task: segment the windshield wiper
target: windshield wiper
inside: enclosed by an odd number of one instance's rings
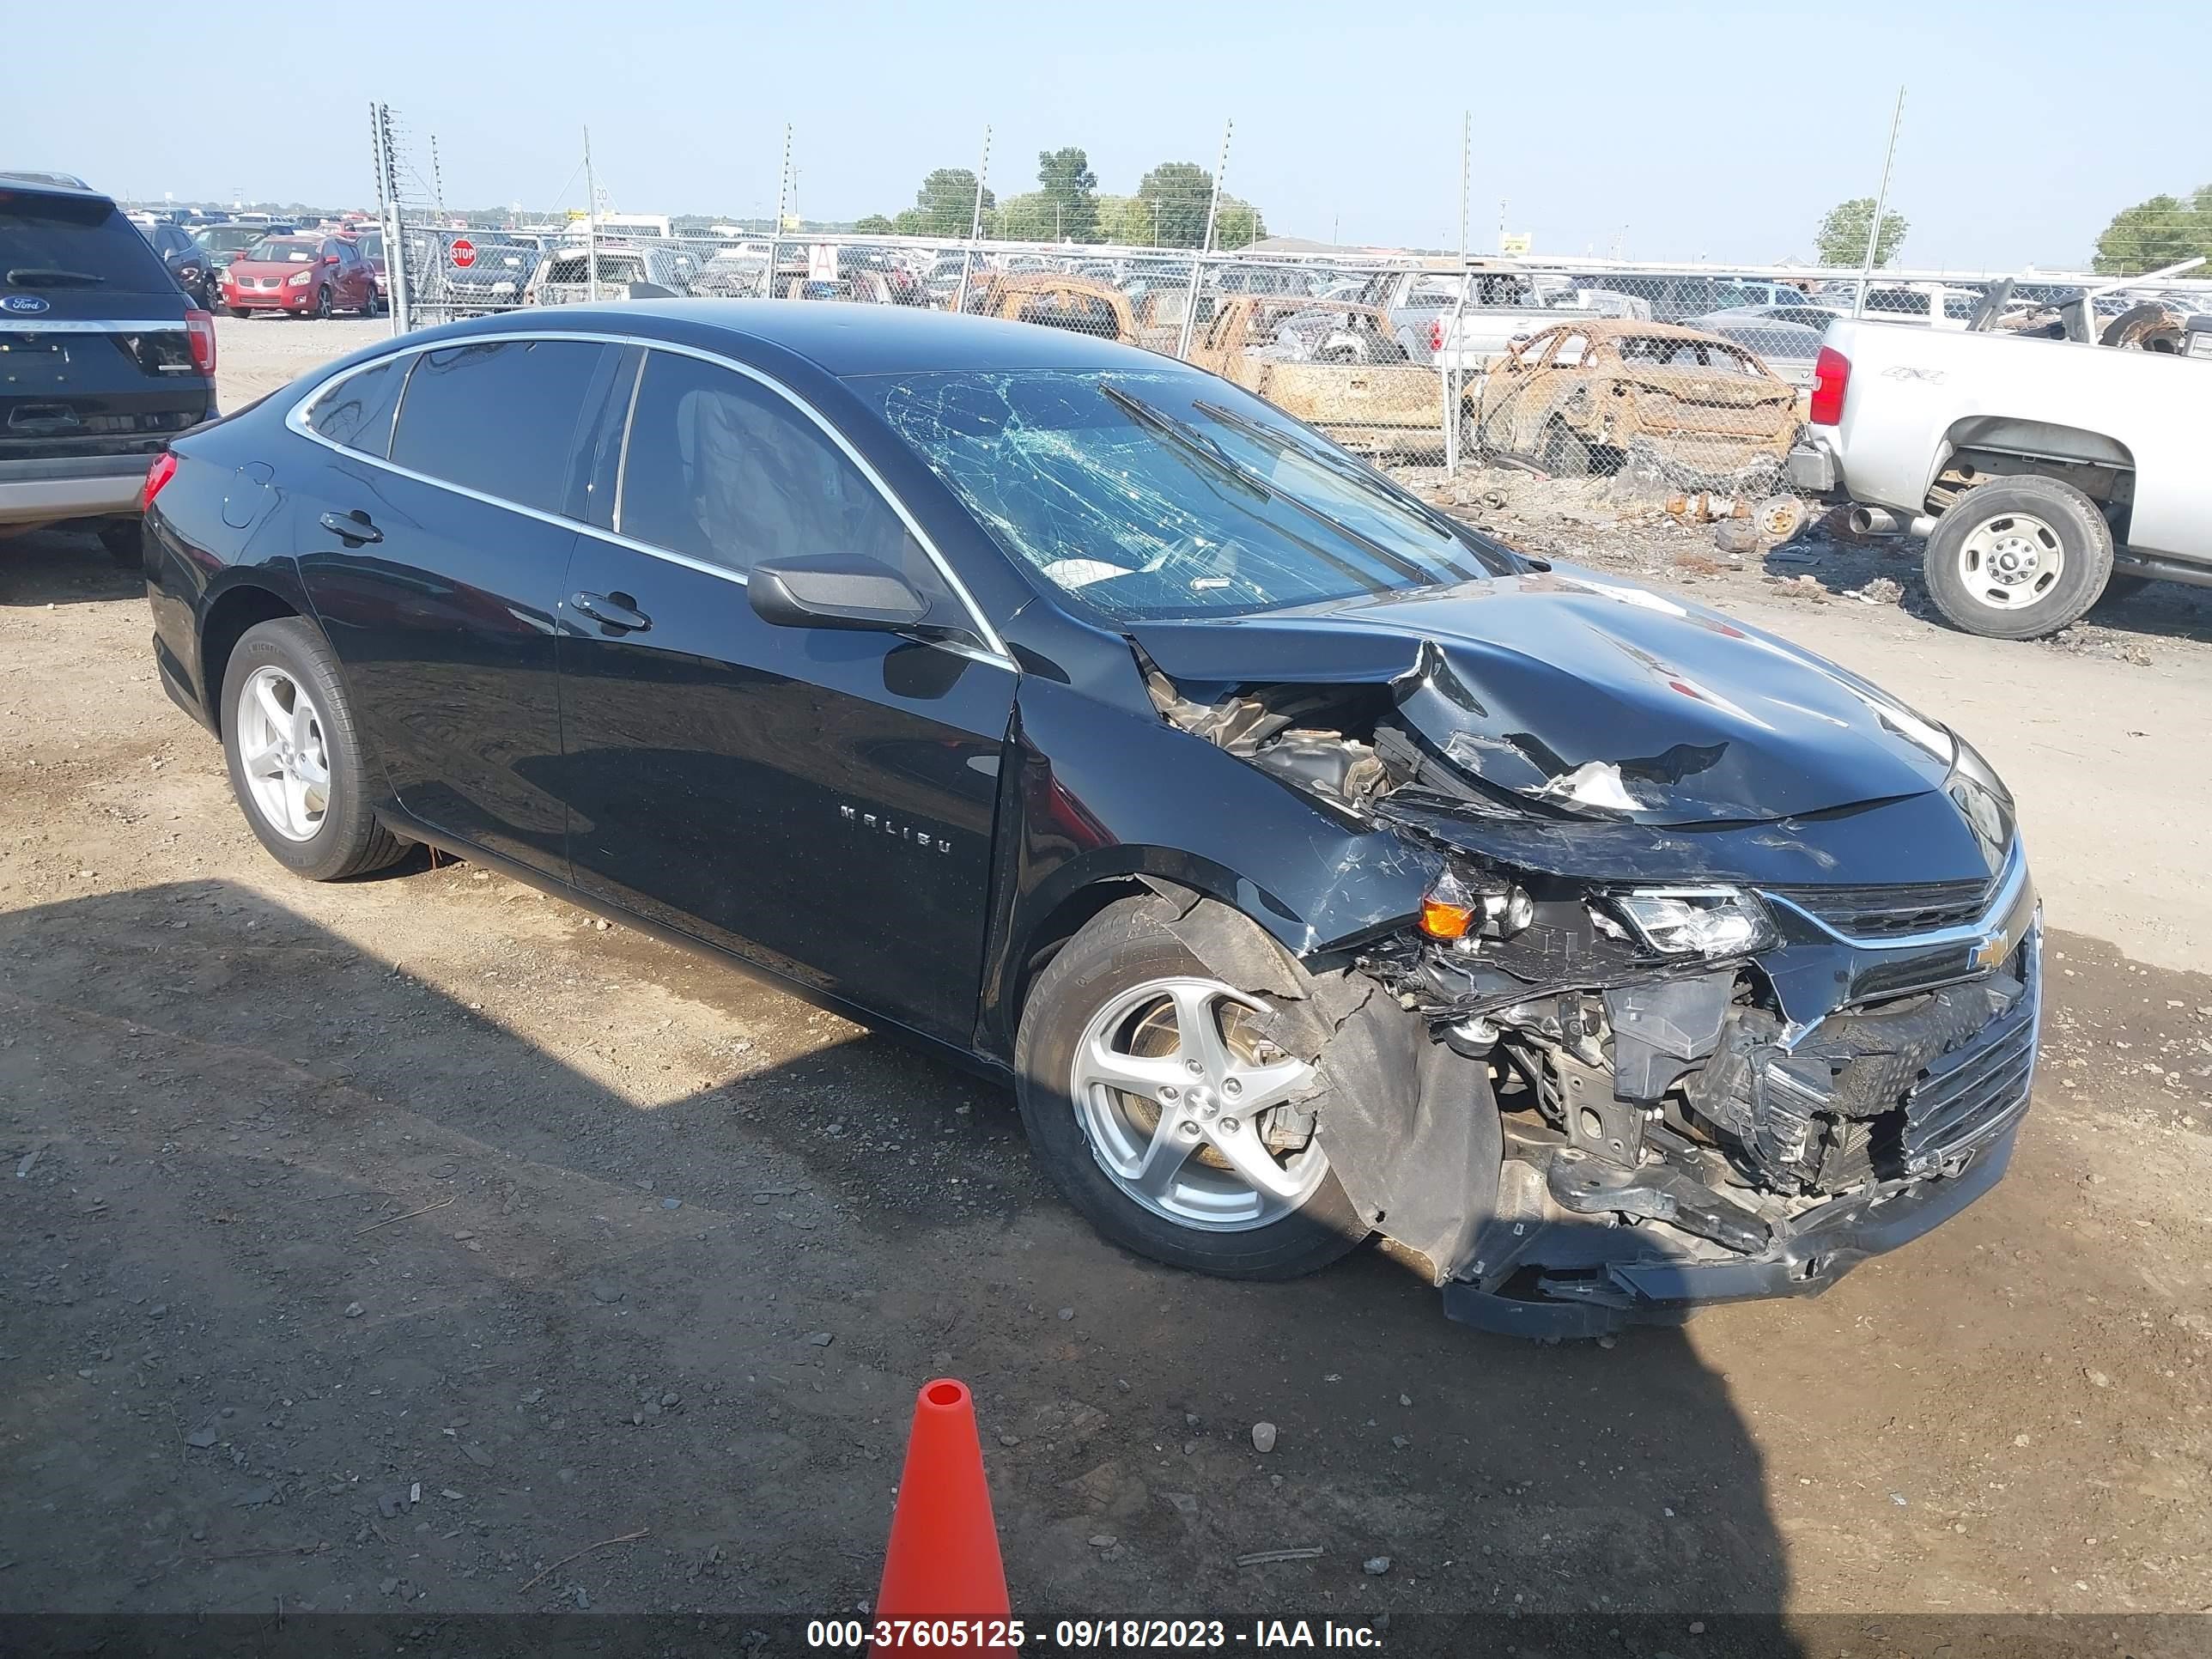
[[[1406,580],[1425,586],[1432,581],[1431,574],[1393,550],[1293,495],[1281,491],[1188,426],[1112,386],[1102,383],[1102,391],[1121,406],[1251,489],[1256,489],[1266,501],[1279,501],[1357,544]],[[1330,557],[1328,561],[1347,574],[1358,574],[1340,562]],[[1372,591],[1383,591],[1380,584],[1373,584]]]
[[[1401,510],[1410,507],[1418,518],[1465,547],[1480,551],[1464,525],[1413,496],[1401,502],[1388,494],[1358,463],[1328,452],[1309,452],[1293,446],[1287,438],[1222,405],[1202,400],[1193,407],[1279,452],[1303,459],[1310,459],[1369,495],[1376,495]],[[1484,574],[1479,570],[1464,573],[1471,579]]]
[[[4,278],[9,285],[27,287],[92,286],[104,284],[107,279],[99,274],[55,268],[32,267],[18,267],[5,270]]]

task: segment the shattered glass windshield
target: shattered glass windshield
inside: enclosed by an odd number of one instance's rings
[[[854,388],[877,400],[887,422],[1013,556],[1044,579],[1114,621],[1144,621],[1225,616],[1459,582],[1510,571],[1511,559],[1225,382],[1184,372],[1030,371],[931,373],[860,379]]]

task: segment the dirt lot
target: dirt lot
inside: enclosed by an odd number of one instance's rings
[[[1844,1615],[1854,1651],[1912,1644],[1895,1613],[2194,1613],[2212,1606],[2212,901],[2205,890],[2212,663],[2203,608],[2138,600],[2056,647],[1966,641],[1905,607],[1833,597],[1907,562],[1821,548],[1808,571],[1830,602],[1781,598],[1765,575],[1683,563],[1710,534],[1630,521],[1498,478],[1459,486],[1468,508],[1538,548],[1644,573],[1826,650],[1966,730],[2020,792],[2054,930],[2045,1070],[2013,1175],[1977,1210],[1812,1303],[1748,1306],[1602,1346],[1530,1346],[1447,1324],[1431,1292],[1378,1251],[1295,1286],[1231,1287],[1148,1267],[1099,1243],[1047,1190],[1001,1096],[857,1029],[477,869],[422,857],[381,878],[330,887],[294,882],[259,851],[229,797],[218,750],[158,689],[140,589],[88,538],[43,534],[0,548],[0,1077],[10,1206],[0,1333],[0,1611],[404,1611],[847,1612],[872,1594],[913,1389],[944,1371],[975,1385],[1017,1607],[1033,1620],[1142,1612],[1347,1615],[1658,1612],[1678,1656],[1712,1650],[1691,1619],[1733,1611]],[[374,335],[370,325],[223,322],[225,380],[256,390]],[[2098,1652],[2193,1651],[2203,1626],[2136,1626],[2121,1650],[2101,1619],[2068,1627]],[[1317,1558],[1240,1567],[1240,1555],[1302,1547]]]

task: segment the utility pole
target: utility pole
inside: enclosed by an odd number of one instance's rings
[[[587,125],[583,128],[583,162],[586,188],[587,296],[590,302],[596,303],[599,298],[596,243],[596,226],[598,205]]]
[[[438,143],[435,134],[432,132],[429,140],[433,173],[433,191],[434,207],[442,228],[447,216],[442,191],[442,181]]]
[[[1224,121],[1224,138],[1212,185],[1202,242],[1193,260],[1192,273],[1186,300],[1185,313],[1182,321],[1176,357],[1187,361],[1192,337],[1205,256],[1212,248],[1233,129],[1233,119]]]
[[[981,155],[978,168],[969,240],[964,249],[960,279],[956,294],[955,313],[963,313],[974,257],[975,241],[980,236],[990,143],[990,129],[987,124],[984,133]]]
[[[1901,85],[1896,100],[1881,179],[1873,212],[1860,279],[1856,286],[1852,315],[1856,319],[1863,315],[1872,270],[1875,267],[1881,224],[1889,188],[1906,88]]]

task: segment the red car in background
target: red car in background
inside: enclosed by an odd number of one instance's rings
[[[337,236],[291,235],[266,238],[237,258],[223,274],[222,302],[234,315],[265,311],[328,318],[337,309],[373,316],[380,305],[374,274],[352,240]]]

